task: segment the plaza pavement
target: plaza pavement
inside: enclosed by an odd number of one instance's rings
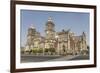
[[[64,61],[77,60],[84,60],[89,59],[89,56],[76,55],[72,56],[71,55],[67,56],[55,56],[57,55],[53,56],[48,56],[50,55],[45,56],[41,56],[27,55],[22,55],[21,57],[21,61],[22,63],[31,62],[43,62],[47,61],[45,62],[49,61],[47,62],[54,61]]]

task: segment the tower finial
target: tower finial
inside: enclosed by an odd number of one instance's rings
[[[30,28],[35,29],[34,25],[32,24],[31,24]]]
[[[52,21],[52,17],[50,16],[48,19],[48,21]]]

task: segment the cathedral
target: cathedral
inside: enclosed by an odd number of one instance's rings
[[[88,52],[87,43],[86,36],[85,32],[82,32],[82,34],[78,36],[76,36],[73,32],[72,33],[70,29],[66,30],[62,29],[62,31],[58,32],[55,30],[55,25],[51,17],[50,16],[45,24],[45,26],[44,33],[45,31],[45,36],[41,36],[40,32],[38,32],[34,26],[32,26],[28,28],[27,39],[25,46],[25,47],[24,51],[26,52],[30,52],[31,50],[32,54],[39,55],[39,54],[42,55],[76,55],[80,54],[84,55],[89,53]]]

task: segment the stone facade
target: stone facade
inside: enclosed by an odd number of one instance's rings
[[[44,55],[69,55],[84,54],[88,54],[87,43],[86,39],[86,35],[84,31],[81,35],[77,36],[72,32],[71,32],[70,28],[69,30],[64,30],[64,29],[60,32],[56,32],[55,29],[55,24],[53,22],[52,18],[50,17],[49,16],[48,20],[45,25],[45,31],[44,29],[45,35],[46,36],[41,36],[39,32],[36,31],[38,30],[34,29],[36,28],[32,26],[28,29],[27,40],[25,48],[25,52],[27,51],[31,51],[35,49],[37,50],[41,50],[43,52],[40,52]]]

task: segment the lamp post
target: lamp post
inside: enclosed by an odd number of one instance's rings
[[[59,43],[58,39],[60,37],[57,35],[55,36],[57,43],[57,53],[59,56]]]

